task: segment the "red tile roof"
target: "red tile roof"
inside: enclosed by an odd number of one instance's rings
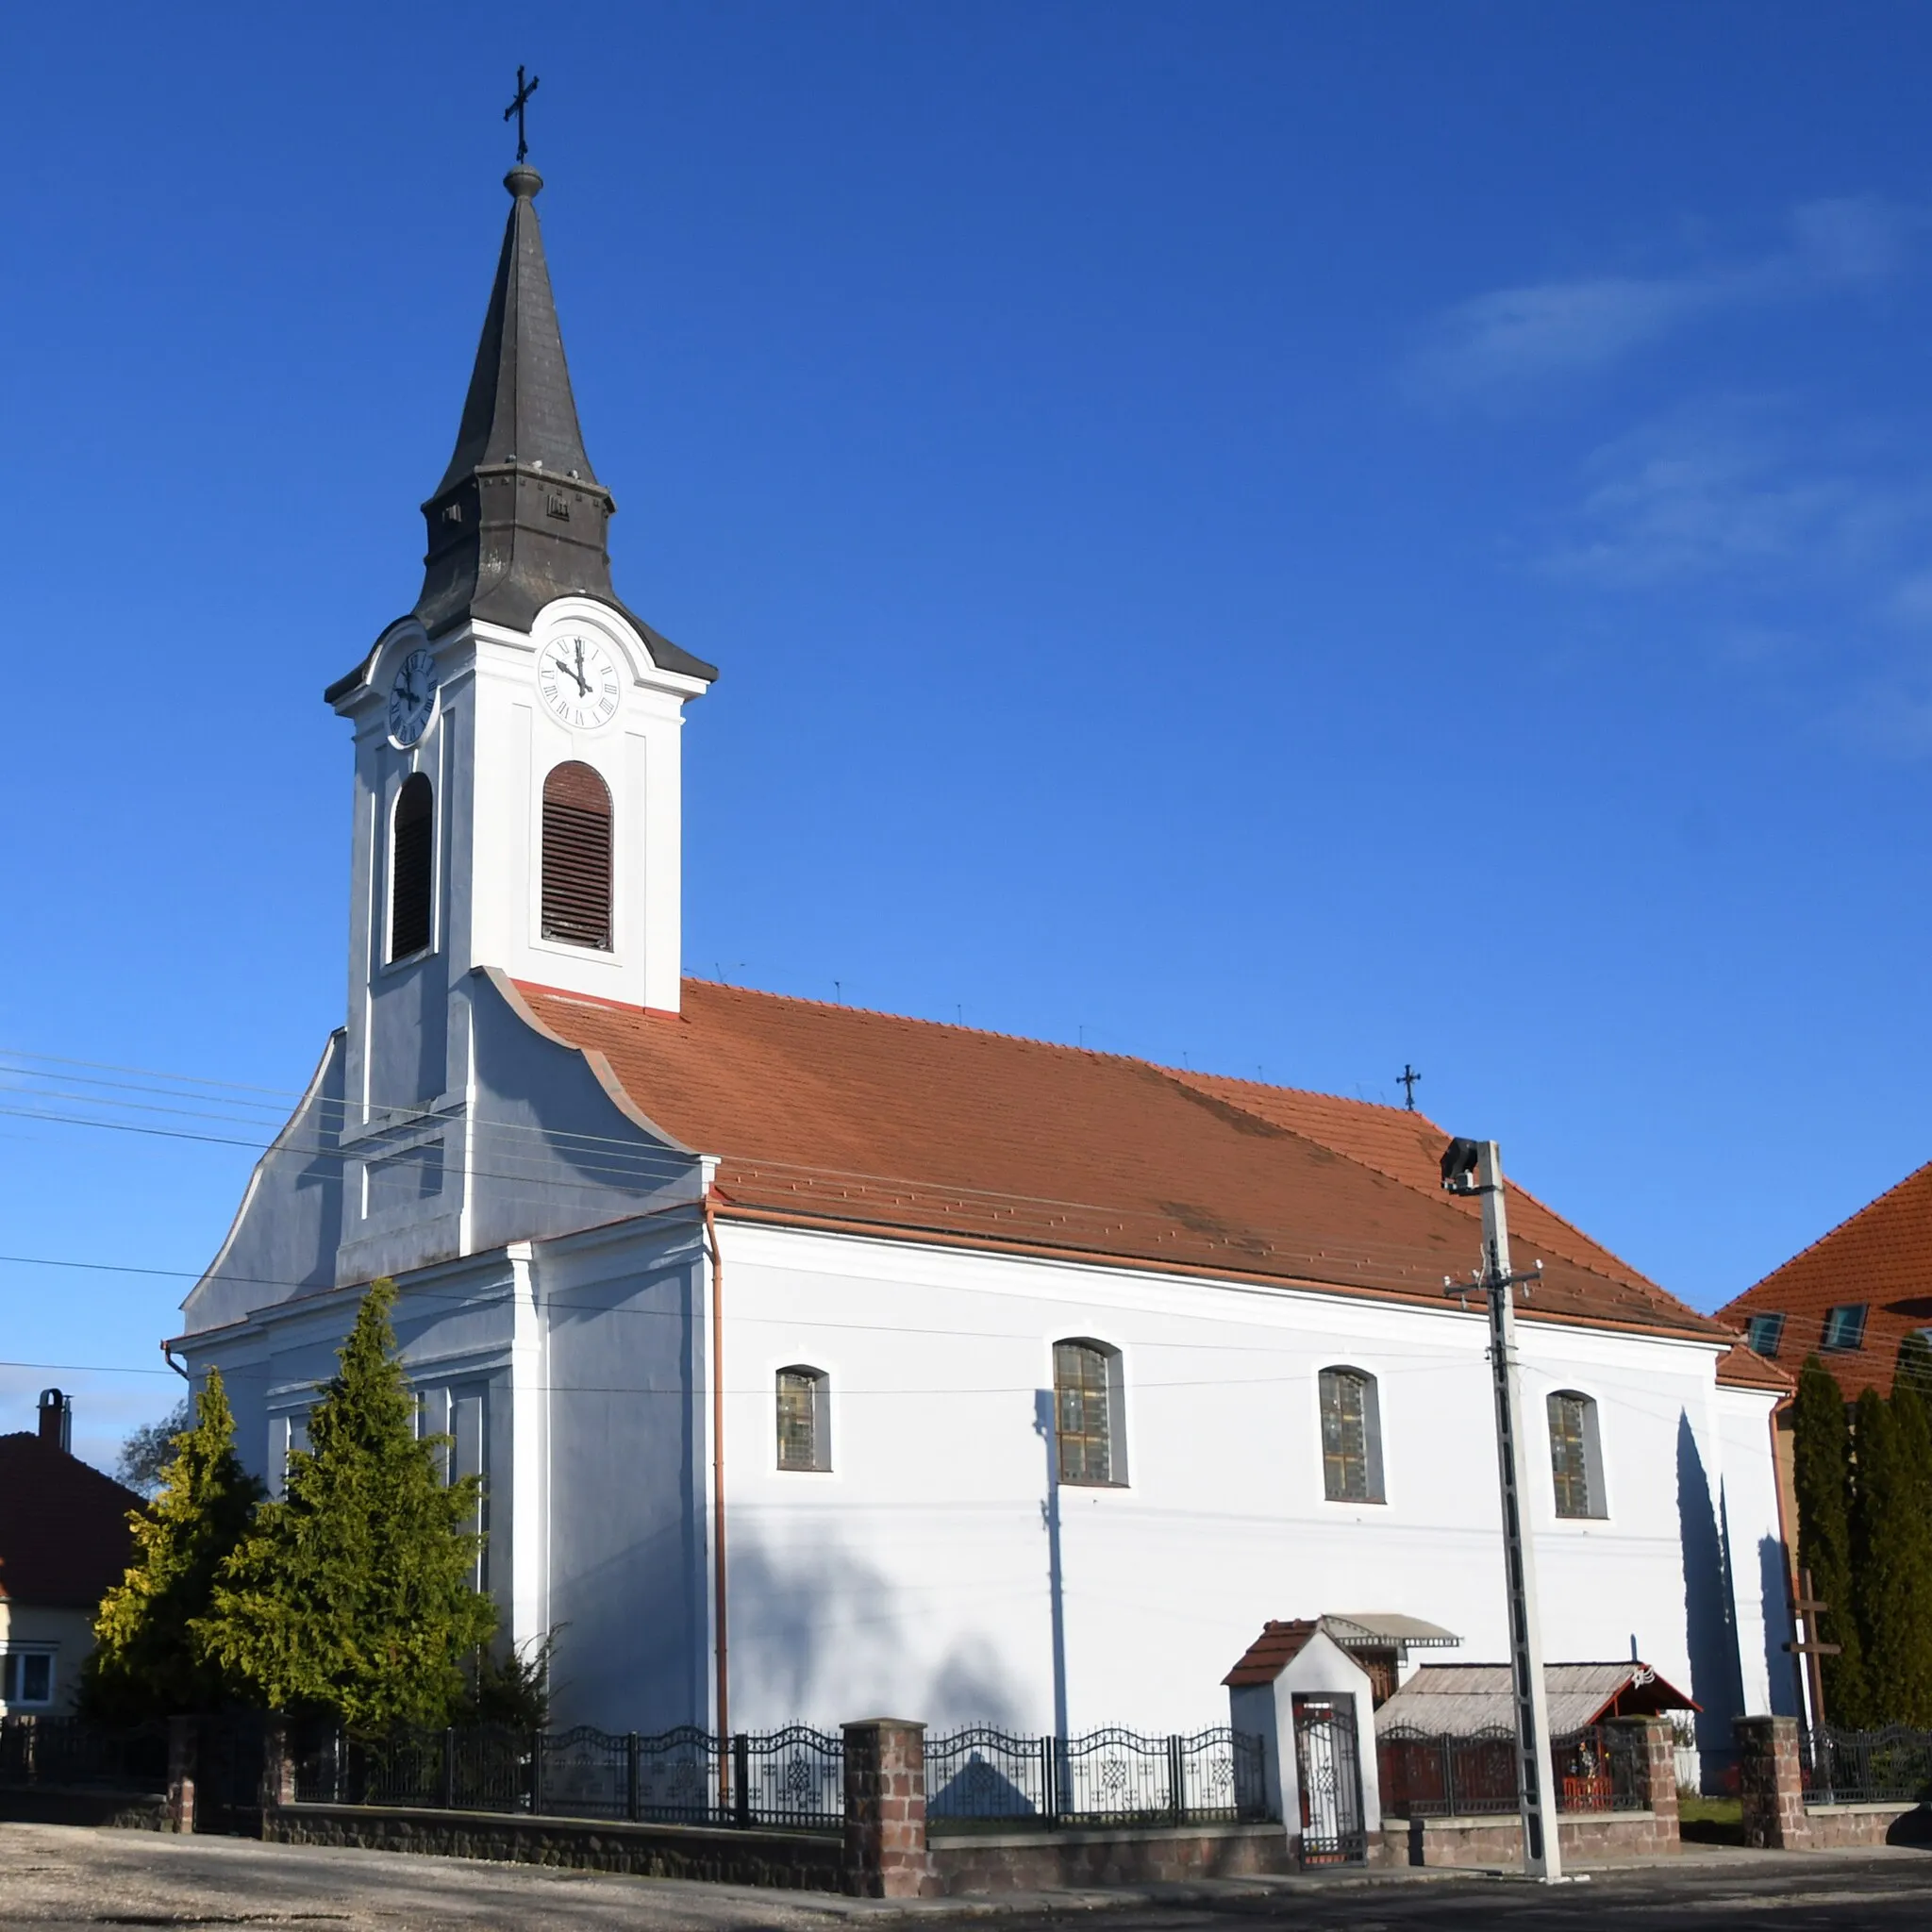
[[[25,1605],[92,1609],[109,1587],[121,1579],[134,1547],[126,1515],[142,1505],[139,1495],[35,1434],[0,1435],[0,1598]]]
[[[1775,1363],[1757,1354],[1740,1341],[1734,1344],[1718,1361],[1715,1377],[1720,1384],[1789,1391],[1795,1387],[1795,1378]]]
[[[505,980],[541,1029],[602,1059],[637,1109],[682,1144],[723,1158],[716,1189],[724,1215],[1254,1280],[1288,1282],[1441,1306],[1443,1275],[1467,1276],[1480,1255],[1479,1206],[1441,1191],[1438,1160],[1449,1136],[1422,1116],[1400,1109],[1171,1069],[1132,1058],[698,981],[686,981],[675,1016]],[[1727,1340],[1727,1335],[1512,1184],[1510,1201],[1516,1264],[1546,1263],[1525,1316]]]
[[[1319,1629],[1319,1620],[1268,1620],[1262,1632],[1223,1680],[1224,1687],[1241,1688],[1274,1683]]]
[[[1918,1170],[1753,1286],[1719,1312],[1719,1319],[1740,1330],[1753,1315],[1780,1313],[1786,1316],[1775,1357],[1794,1373],[1807,1355],[1820,1352],[1849,1397],[1872,1387],[1890,1392],[1901,1343],[1914,1332],[1932,1329],[1932,1163]],[[1869,1309],[1859,1348],[1823,1353],[1824,1322],[1830,1307],[1862,1305]]]

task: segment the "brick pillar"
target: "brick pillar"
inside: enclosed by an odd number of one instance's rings
[[[198,1731],[196,1721],[190,1717],[172,1717],[168,1724],[168,1807],[171,1829],[176,1833],[191,1834],[195,1830],[195,1786]]]
[[[265,1722],[263,1736],[263,1755],[259,1799],[264,1810],[292,1803],[295,1798],[295,1762],[287,1719],[272,1714]]]
[[[1733,1727],[1740,1751],[1740,1780],[1745,1843],[1752,1848],[1800,1849],[1809,1845],[1810,1834],[1803,1795],[1797,1720],[1787,1717],[1755,1716],[1736,1719]]]
[[[1680,1842],[1679,1814],[1675,1757],[1675,1737],[1668,1718],[1659,1716],[1613,1721],[1638,1733],[1641,1750],[1640,1772],[1644,1807],[1657,1818],[1657,1849],[1676,1849]]]
[[[868,1897],[915,1897],[938,1892],[938,1880],[927,1850],[923,1724],[891,1719],[874,1719],[843,1724],[845,1814],[844,1838],[845,1886],[850,1892]]]

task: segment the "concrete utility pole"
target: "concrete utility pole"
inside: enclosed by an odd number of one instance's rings
[[[1562,1877],[1541,1639],[1539,1620],[1533,1542],[1524,1515],[1530,1479],[1528,1452],[1518,1423],[1523,1410],[1512,1289],[1535,1282],[1541,1270],[1520,1276],[1511,1273],[1503,1177],[1497,1142],[1456,1139],[1442,1158],[1442,1186],[1452,1192],[1481,1195],[1484,1242],[1483,1265],[1472,1285],[1487,1296],[1508,1603],[1511,1682],[1517,1739],[1519,1802],[1524,1840],[1524,1875],[1553,1883]],[[1445,1280],[1446,1291],[1466,1297],[1473,1287]]]

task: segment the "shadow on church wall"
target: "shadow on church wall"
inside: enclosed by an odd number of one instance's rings
[[[1726,1537],[1688,1414],[1680,1414],[1676,1455],[1677,1496],[1685,1591],[1687,1645],[1691,1679],[1690,1693],[1703,1708],[1694,1719],[1700,1754],[1727,1755],[1734,1749],[1732,1724],[1744,1707]]]
[[[1759,1540],[1757,1549],[1765,1657],[1772,1713],[1782,1716],[1803,1716],[1795,1670],[1796,1658],[1783,1647],[1795,1636],[1791,1616],[1786,1550],[1781,1539],[1767,1536]]]
[[[799,1720],[825,1726],[882,1711],[941,1726],[969,1722],[1019,1724],[1024,1706],[993,1645],[982,1637],[958,1639],[934,1661],[911,1637],[914,1619],[934,1614],[945,1592],[922,1592],[916,1603],[874,1563],[833,1538],[780,1548],[764,1541],[742,1515],[731,1524],[729,1591],[733,1728],[766,1729]],[[956,1587],[970,1601],[974,1595],[971,1579],[959,1578]]]

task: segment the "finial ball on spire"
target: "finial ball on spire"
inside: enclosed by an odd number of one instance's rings
[[[506,189],[517,199],[534,198],[543,186],[543,178],[536,170],[520,164],[511,170],[504,178]]]

